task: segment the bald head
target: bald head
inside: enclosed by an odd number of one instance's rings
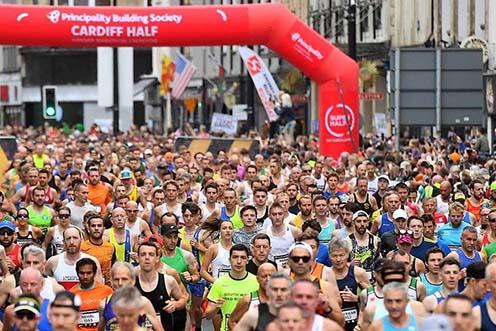
[[[138,208],[138,205],[135,201],[131,200],[126,203],[126,209],[134,209]]]
[[[451,193],[452,187],[450,182],[448,181],[442,181],[440,185],[440,191],[441,197],[445,200],[449,199]]]
[[[432,177],[432,184],[441,184],[439,183],[443,182],[443,178],[441,176],[437,175],[436,175]]]
[[[20,284],[21,290],[23,294],[31,294],[37,297],[40,296],[43,285],[43,277],[40,271],[31,267],[25,269],[21,272],[20,279]]]
[[[257,279],[261,287],[265,290],[267,286],[269,280],[271,276],[276,270],[276,269],[272,264],[268,263],[264,263],[259,266],[257,273]]]

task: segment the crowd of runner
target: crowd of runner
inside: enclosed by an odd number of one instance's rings
[[[318,155],[318,141],[313,137],[299,137],[290,144],[287,139],[261,139],[261,154],[251,155],[246,149],[192,154],[184,145],[174,149],[174,136],[156,136],[144,130],[132,130],[117,137],[103,133],[94,125],[88,132],[64,132],[51,128],[40,129],[6,128],[4,132],[17,135],[18,149],[4,178],[0,200],[0,301],[3,330],[43,330],[202,330],[209,323],[215,331],[284,330],[349,330],[453,330],[457,331],[496,330],[496,183],[496,161],[478,151],[480,140],[471,145],[452,135],[449,140],[411,140],[397,152],[389,141],[370,136],[363,138],[359,155],[342,154],[339,159]]]

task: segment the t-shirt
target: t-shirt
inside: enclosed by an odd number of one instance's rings
[[[248,232],[243,228],[234,231],[233,238],[233,243],[236,244],[243,244],[249,248],[250,248],[251,242],[254,237],[259,233],[262,231],[262,226],[261,224],[257,224],[255,231],[249,232]]]
[[[255,276],[248,272],[243,279],[233,279],[230,274],[224,275],[217,279],[213,284],[208,296],[208,300],[214,302],[221,298],[225,299],[220,309],[222,316],[221,331],[228,331],[228,321],[231,314],[234,310],[239,300],[244,296],[259,289],[259,284]]]
[[[78,227],[83,230],[82,222],[83,224],[83,217],[85,213],[89,211],[93,211],[98,212],[97,208],[89,203],[85,203],[85,205],[81,206],[83,207],[77,206],[75,204],[74,201],[70,202],[66,205],[71,211],[70,221],[71,225]]]
[[[253,260],[254,259],[250,259],[246,267],[246,270],[250,273],[256,276],[258,272],[258,268],[259,266],[254,263]],[[268,259],[266,263],[270,263],[271,264],[277,269],[277,264],[274,262]]]
[[[426,261],[426,254],[429,249],[436,246],[436,244],[432,242],[427,241],[424,239],[422,239],[422,243],[418,246],[413,246],[411,250],[411,255],[415,256],[416,257],[423,261]]]
[[[111,193],[109,189],[106,185],[102,183],[98,183],[97,185],[88,184],[88,198],[94,205],[99,206],[102,214],[104,214],[106,210],[107,206],[112,200]]]
[[[461,245],[461,235],[464,228],[471,225],[463,222],[456,228],[452,226],[451,221],[449,223],[442,225],[439,230],[437,234],[438,240],[442,241],[447,244],[450,248],[452,250],[459,248]]]

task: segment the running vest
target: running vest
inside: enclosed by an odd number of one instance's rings
[[[275,316],[270,313],[268,304],[266,303],[262,303],[257,306],[258,312],[258,316],[257,323],[255,329],[255,331],[265,331],[267,327],[275,318]]]
[[[413,300],[418,301],[417,286],[418,279],[415,277],[410,277],[410,281],[408,285],[408,288],[407,295],[410,300]]]
[[[433,294],[437,302],[437,304],[438,304],[445,300],[446,299],[442,293],[441,290],[436,291],[434,294]]]
[[[496,330],[496,323],[494,323],[491,319],[489,315],[488,306],[489,302],[488,301],[481,305],[480,304],[481,316],[481,321],[480,330],[483,331],[491,331]]]
[[[289,249],[295,241],[290,227],[286,227],[286,232],[282,237],[278,236],[274,236],[272,230],[272,226],[269,226],[266,232],[270,239],[271,245],[272,247],[269,256],[269,260],[273,261],[277,264],[279,268],[285,268],[287,265],[289,257]]]
[[[321,230],[318,236],[320,243],[327,245],[331,239],[332,235],[333,230],[334,232],[335,227],[333,221],[334,220],[328,219],[328,223],[325,227],[321,227]]]
[[[183,255],[182,249],[178,247],[176,247],[174,256],[171,257],[163,256],[160,259],[163,263],[169,266],[177,271],[184,285],[186,285],[186,282],[182,274],[184,272],[188,271],[189,266],[186,260]]]
[[[140,237],[142,237],[142,233],[140,227],[141,222],[141,218],[138,217],[132,227],[129,227],[127,223],[126,224],[125,228],[129,231],[131,235],[135,235],[139,238]]]
[[[115,253],[117,261],[122,262],[129,262],[130,258],[131,246],[131,235],[129,230],[127,228],[125,231],[125,242],[123,243],[118,243],[115,236],[114,230],[112,227],[109,231],[109,239],[110,243],[114,246],[115,250]]]
[[[389,214],[385,213],[381,216],[381,224],[378,231],[379,235],[380,238],[384,233],[394,230],[394,225],[392,221],[390,219],[389,221],[388,215]]]
[[[436,284],[431,283],[428,279],[426,275],[428,274],[424,273],[422,274],[420,274],[419,278],[426,288],[426,296],[429,296],[433,294],[437,291],[440,291],[442,287],[442,283]]]
[[[37,227],[41,229],[45,235],[49,227],[50,227],[52,219],[52,216],[50,212],[50,208],[46,206],[43,206],[43,209],[41,213],[36,212],[33,208],[31,204],[27,209],[29,213],[29,218],[28,223]]]
[[[455,251],[459,258],[460,266],[460,270],[467,268],[471,263],[477,262],[481,262],[482,260],[479,252],[475,250],[474,251],[474,257],[472,258],[467,257],[466,255],[461,248],[459,248]],[[459,282],[458,289],[460,293],[465,287],[465,282],[464,284],[465,279],[461,279]]]
[[[232,223],[235,231],[236,230],[242,228],[244,225],[240,216],[239,210],[239,206],[237,205],[236,204],[235,209],[233,214],[232,216],[228,216],[226,207],[222,207],[221,209],[221,213],[220,218],[222,221],[230,220]]]
[[[31,225],[28,225],[28,233],[26,236],[22,236],[19,232],[19,230],[20,229],[16,228],[17,242],[20,246],[25,246],[23,245],[31,244],[35,242],[35,240],[33,236],[32,227]]]
[[[250,293],[250,303],[248,309],[254,308],[259,306],[261,304],[259,296],[259,290],[257,290]]]
[[[374,210],[371,205],[369,199],[369,195],[367,192],[366,196],[366,200],[363,202],[359,202],[356,193],[353,193],[353,200],[356,206],[357,206],[357,210],[361,210],[366,212],[370,217],[374,211]]]
[[[417,329],[416,320],[414,315],[408,315],[409,317],[408,325],[402,328],[400,328],[396,327],[391,324],[388,316],[382,318],[383,328],[383,330],[392,331],[416,331]]]
[[[342,306],[342,310],[345,321],[345,331],[352,331],[356,326],[358,321],[359,309],[358,303],[346,302],[343,301]],[[354,266],[350,265],[348,268],[348,272],[343,279],[336,279],[339,291],[344,291],[348,290],[355,294],[359,293],[358,290],[358,284],[355,278],[354,270]]]
[[[79,281],[75,266],[77,262],[76,260],[73,265],[70,265],[65,262],[66,253],[64,252],[58,256],[57,265],[53,273],[53,277],[56,279],[59,284],[63,286],[66,290],[70,290],[75,285],[79,284]],[[90,256],[82,252],[78,260],[82,258],[90,258]]]
[[[478,206],[473,205],[470,201],[470,199],[466,199],[466,211],[472,213],[475,217],[477,221],[478,219],[479,221],[480,217],[481,204]]]
[[[231,269],[231,265],[229,259],[229,250],[224,248],[220,242],[216,244],[218,249],[217,248],[217,253],[216,257],[212,260],[211,264],[211,268],[212,276],[217,279],[226,274],[228,274]]]
[[[93,288],[86,290],[80,289],[78,285],[76,285],[69,291],[77,295],[81,298],[80,314],[80,318],[78,324],[78,331],[96,331],[100,319],[99,308],[100,302],[107,297],[112,294],[112,289],[109,287],[96,282]]]
[[[268,213],[269,208],[270,207],[266,206],[264,215],[262,217],[258,217],[258,211],[257,214],[257,224],[259,224],[263,225],[264,221],[269,217],[269,211]]]
[[[15,265],[16,269],[20,267],[22,263],[21,262],[20,255],[21,249],[21,245],[14,243],[12,245],[13,247],[11,251],[9,252],[5,252],[7,257],[9,257],[14,265]]]
[[[166,313],[163,309],[166,305],[167,301],[172,300],[166,288],[165,279],[165,275],[160,273],[159,272],[158,277],[157,285],[154,290],[148,292],[144,291],[140,284],[139,277],[136,280],[135,286],[141,293],[145,297],[150,300],[159,319],[161,323],[165,330],[184,331],[184,328],[186,320],[186,313],[185,309],[178,310],[171,314]]]
[[[374,236],[369,233],[369,240],[367,246],[360,246],[356,238],[354,233],[351,233],[348,237],[350,238],[352,245],[352,250],[350,255],[350,259],[355,259],[355,258],[360,260],[361,266],[366,272],[368,276],[369,280],[372,280],[372,267],[375,260],[379,253],[376,249],[374,245]]]
[[[59,225],[55,225],[53,233],[52,245],[55,247],[56,254],[60,254],[64,251],[64,247],[63,232],[60,231]]]

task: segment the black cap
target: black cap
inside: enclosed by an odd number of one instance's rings
[[[179,231],[178,227],[176,225],[172,224],[166,224],[161,226],[161,234],[163,235],[167,235],[171,233],[178,233]]]

